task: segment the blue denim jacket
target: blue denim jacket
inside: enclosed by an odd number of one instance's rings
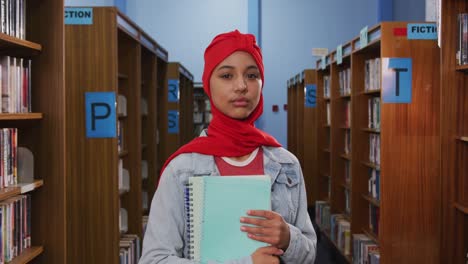
[[[219,175],[213,156],[193,153],[179,155],[171,161],[164,171],[158,188],[152,201],[149,219],[144,239],[142,256],[139,262],[141,264],[170,263],[196,263],[195,261],[183,258],[188,254],[188,248],[186,242],[187,232],[185,223],[184,188],[190,176],[210,175],[215,176]],[[290,245],[281,258],[282,263],[307,264],[313,264],[316,253],[316,235],[307,211],[307,202],[303,176],[298,161],[295,156],[283,148],[271,147],[263,147],[264,153],[264,173],[272,177],[272,210],[280,214],[289,225],[290,231]],[[253,262],[250,255],[243,258],[226,262],[230,264],[249,264]]]

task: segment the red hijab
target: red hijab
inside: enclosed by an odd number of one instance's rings
[[[210,89],[210,81],[211,75],[216,66],[235,51],[244,51],[249,53],[255,61],[259,69],[263,84],[264,76],[264,69],[261,51],[256,43],[254,35],[250,34],[243,34],[236,30],[231,32],[221,34],[215,37],[205,51],[204,57],[205,61],[204,71],[202,76],[204,90],[210,99],[212,116],[212,120],[209,125],[206,137],[198,137],[180,148],[168,158],[163,167],[161,174],[172,159],[183,153],[197,153],[216,156],[235,157],[247,155],[260,146],[269,146],[280,147],[281,145],[270,135],[254,127],[254,123],[261,115],[263,111],[263,95],[261,95],[258,105],[250,115],[250,116],[242,120],[234,119],[225,115],[216,108],[212,101]]]

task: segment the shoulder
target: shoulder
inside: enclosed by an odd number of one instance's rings
[[[264,152],[264,156],[265,155],[269,158],[281,164],[290,164],[292,165],[299,164],[299,162],[296,156],[284,148],[282,147],[276,147],[264,146],[263,148]]]
[[[179,175],[184,173],[197,174],[209,174],[211,171],[212,165],[214,161],[212,155],[206,155],[198,153],[182,153],[171,160],[168,165],[174,173]]]

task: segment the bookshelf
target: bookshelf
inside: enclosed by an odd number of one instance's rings
[[[332,147],[331,136],[331,126],[332,118],[330,110],[331,108],[331,102],[329,90],[329,84],[331,71],[330,66],[330,56],[326,56],[323,65],[321,59],[317,67],[317,104],[318,126],[318,155],[318,170],[320,174],[329,176],[320,178],[318,192],[318,200],[324,200],[331,201],[332,183],[333,180],[331,176],[331,151]]]
[[[155,187],[158,156],[157,145],[158,121],[158,107],[157,102],[158,90],[165,79],[164,71],[167,60],[167,52],[133,22],[115,7],[93,7],[93,25],[65,25],[66,78],[67,121],[67,142],[69,147],[66,158],[72,166],[68,167],[69,179],[66,185],[67,199],[67,208],[75,208],[67,211],[67,263],[83,263],[87,262],[106,263],[118,263],[121,237],[125,234],[135,234],[142,240],[143,204],[143,193],[146,192],[150,202]],[[84,92],[114,92],[117,100],[116,120],[118,129],[118,138],[87,138],[85,130]],[[129,186],[128,192],[119,190],[119,172],[128,170]],[[127,230],[121,230],[119,222],[121,207],[128,211]],[[147,162],[149,179],[142,180],[142,168],[143,160]]]
[[[178,148],[187,143],[194,138],[193,131],[194,131],[193,114],[193,75],[181,64],[177,62],[169,62],[167,68],[166,83],[162,92],[163,94],[159,97],[160,113],[160,142],[159,147],[161,155],[160,163],[163,164],[171,154],[175,152]]]
[[[211,111],[210,102],[208,97],[204,91],[202,82],[194,83],[193,97],[194,99],[194,116],[193,120],[194,124],[194,137],[198,137],[203,129],[205,129],[208,127],[211,120]]]
[[[309,207],[313,206],[316,200],[318,200],[319,185],[320,180],[318,166],[318,147],[317,149],[318,139],[317,135],[318,129],[318,113],[316,100],[317,84],[317,78],[316,71],[312,69],[306,69],[301,72],[300,90],[301,96],[298,97],[298,103],[302,105],[303,111],[303,117],[300,119],[303,124],[302,137],[302,141],[298,141],[299,147],[300,145],[303,151],[302,164],[308,200],[308,205]]]
[[[468,125],[466,121],[468,114],[468,65],[457,65],[456,54],[458,49],[459,35],[457,16],[461,13],[468,13],[468,3],[464,1],[446,0],[442,2],[441,19],[441,51],[440,55],[441,61],[441,108],[440,117],[441,121],[442,159],[442,204],[443,209],[441,253],[441,262],[450,263],[465,263],[468,259],[468,197],[467,193],[468,185],[468,140]]]
[[[439,263],[441,213],[440,208],[434,205],[440,204],[440,133],[439,121],[440,63],[439,51],[436,40],[410,40],[405,36],[395,36],[396,29],[406,29],[407,22],[384,22],[368,29],[368,44],[362,48],[358,37],[342,45],[342,63],[338,65],[338,51],[333,51],[326,58],[325,64],[321,59],[317,61],[319,110],[321,126],[319,126],[319,170],[322,175],[330,175],[332,185],[330,197],[323,193],[327,182],[323,176],[320,200],[330,201],[330,214],[346,214],[349,221],[351,235],[365,233],[379,245],[380,256],[383,263]],[[382,64],[385,58],[412,58],[412,94],[410,103],[389,103],[385,95],[386,86],[382,76]],[[349,67],[351,95],[340,93],[340,72]],[[368,184],[371,175],[380,175],[379,180],[373,183],[380,190],[378,199],[368,192]],[[324,96],[324,81],[330,75],[331,98]],[[331,103],[331,118],[330,126],[326,125],[327,103]],[[348,154],[344,149],[348,131],[351,145]],[[369,113],[380,113],[380,119],[369,118]],[[346,181],[346,166],[350,167],[349,182]],[[346,212],[347,200],[350,212]],[[378,225],[378,229],[370,229],[371,223],[374,228]],[[381,217],[375,219],[375,214]]]
[[[45,0],[39,3],[35,1],[26,1],[26,40],[4,34],[0,34],[1,55],[28,59],[32,60],[31,73],[31,113],[0,113],[0,128],[18,128],[18,146],[30,149],[34,156],[34,182],[27,187],[13,186],[1,190],[1,201],[4,202],[18,195],[26,193],[31,196],[32,246],[13,259],[10,263],[25,263],[29,261],[48,263],[62,263],[66,261],[64,253],[66,248],[63,242],[66,237],[66,230],[65,191],[63,187],[66,178],[65,161],[64,157],[66,148],[65,141],[65,105],[63,101],[64,95],[64,58],[63,1]],[[23,175],[18,175],[20,180]]]

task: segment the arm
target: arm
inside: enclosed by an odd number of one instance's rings
[[[293,224],[289,224],[290,236],[290,240],[289,245],[285,253],[281,258],[285,263],[314,263],[316,255],[316,248],[317,240],[315,232],[307,210],[307,203],[306,192],[302,172],[299,167],[300,182],[299,199],[298,209],[295,221]]]
[[[185,226],[183,191],[170,163],[166,168],[161,176],[160,184],[152,200],[148,223],[144,237],[143,244],[142,255],[138,264],[174,263],[175,264],[195,264],[196,262],[183,258],[183,253],[185,240],[184,233]]]
[[[241,230],[248,233],[249,237],[255,240],[261,241],[282,249],[286,249],[281,258],[285,263],[313,263],[316,255],[316,235],[307,211],[307,205],[305,189],[300,169],[296,169],[299,176],[300,181],[297,187],[296,193],[292,194],[298,197],[296,214],[294,219],[290,219],[292,223],[287,223],[279,213],[273,211],[257,210],[249,210],[247,214],[256,218],[244,217],[240,219],[242,223],[254,225],[252,226],[242,226]]]

